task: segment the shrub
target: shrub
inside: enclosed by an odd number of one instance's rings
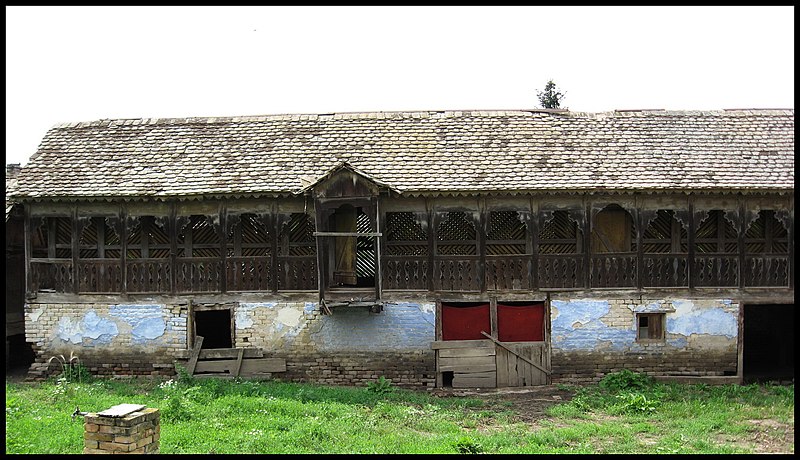
[[[626,368],[621,371],[608,374],[600,381],[599,385],[608,391],[615,392],[630,390],[645,390],[653,384],[653,378],[645,374],[637,373],[631,371]]]
[[[618,413],[635,414],[647,414],[655,412],[660,402],[653,398],[648,398],[643,394],[639,393],[628,392],[615,395],[619,403],[613,406],[614,411]]]
[[[185,367],[179,364],[175,365],[176,372],[178,376],[178,382],[184,385],[189,386],[194,383],[195,379],[193,375],[189,373]]]
[[[392,383],[383,376],[382,376],[376,381],[367,383],[367,390],[379,394],[385,394],[390,393],[394,391],[394,387],[392,387]]]
[[[193,413],[185,404],[186,400],[178,395],[172,395],[167,401],[165,407],[161,410],[162,416],[166,421],[174,422],[183,421],[190,421],[193,417]]]
[[[468,437],[462,437],[457,441],[453,445],[457,452],[464,454],[474,454],[481,453],[483,449],[482,445]]]

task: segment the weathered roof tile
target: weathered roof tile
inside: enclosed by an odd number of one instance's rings
[[[794,110],[769,110],[733,111],[619,111],[599,113],[573,113],[561,110],[515,111],[463,111],[309,114],[171,119],[113,120],[61,124],[50,129],[19,177],[15,193],[18,198],[190,196],[199,194],[298,193],[343,161],[397,191],[414,194],[472,190],[476,192],[566,191],[598,189],[626,191],[725,190],[794,190]]]

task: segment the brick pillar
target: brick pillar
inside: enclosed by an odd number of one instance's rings
[[[103,454],[116,453],[140,453],[144,454],[159,453],[160,425],[159,409],[153,408],[146,408],[142,407],[132,412],[122,415],[106,415],[112,412],[114,408],[98,413],[87,413],[84,417],[84,453],[99,453]]]

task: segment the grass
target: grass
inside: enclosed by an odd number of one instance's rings
[[[764,430],[779,442],[781,435],[794,436],[794,386],[746,385],[705,386],[701,385],[658,384],[634,373],[608,376],[601,384],[575,388],[572,400],[550,407],[549,416],[531,424],[520,421],[511,406],[501,400],[469,398],[437,398],[424,392],[399,389],[382,379],[366,387],[335,387],[267,381],[242,381],[215,379],[195,379],[182,375],[173,380],[94,380],[78,382],[64,377],[41,383],[6,383],[6,453],[81,454],[83,447],[82,416],[73,421],[71,415],[78,406],[82,412],[95,412],[126,402],[161,409],[161,454],[200,453],[653,453],[745,453],[759,451],[754,439],[764,439]],[[793,437],[780,447],[793,454]]]

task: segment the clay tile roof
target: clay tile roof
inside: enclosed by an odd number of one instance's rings
[[[718,111],[677,111],[649,110],[582,113],[559,110],[507,111],[455,111],[306,114],[202,118],[110,120],[63,124],[50,129],[19,177],[17,193],[22,199],[173,197],[299,193],[340,165],[347,164],[379,183],[403,194],[550,191],[635,191],[742,190],[785,191],[794,189],[794,109],[749,109]]]

